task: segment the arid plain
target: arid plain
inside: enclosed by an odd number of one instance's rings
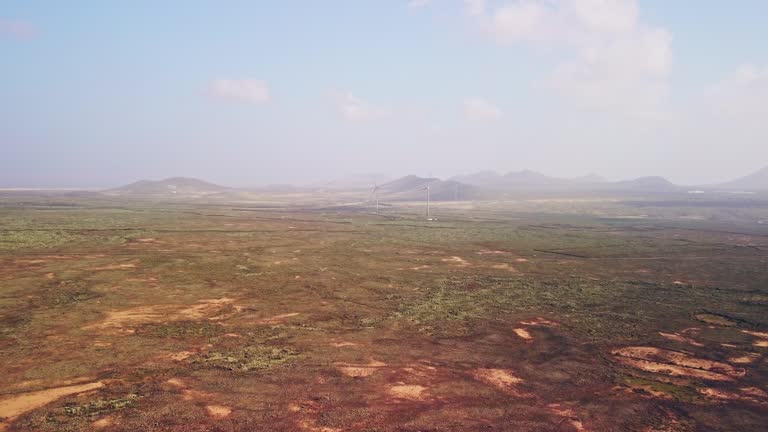
[[[435,220],[425,220],[420,203],[383,207],[379,216],[368,206],[342,207],[313,202],[291,205],[278,203],[160,202],[6,192],[0,214],[0,428],[10,431],[484,431],[758,431],[768,422],[768,225],[755,223],[768,213],[766,207],[711,207],[613,201],[541,200],[475,203],[442,203],[432,209]]]

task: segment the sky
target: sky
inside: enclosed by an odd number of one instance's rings
[[[126,2],[82,1],[0,0],[0,187],[110,187],[145,178],[196,177],[235,187],[280,183],[305,184],[362,173],[448,177],[487,169],[504,173],[527,169],[570,178],[593,172],[613,180],[660,174],[679,184],[707,184],[742,176],[768,165],[768,2],[761,0],[397,0],[130,1]]]

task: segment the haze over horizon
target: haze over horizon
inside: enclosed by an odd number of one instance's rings
[[[250,186],[277,183],[307,184],[360,173],[446,177],[485,170],[508,171],[531,170],[558,177],[578,177],[593,172],[614,181],[656,175],[682,185],[710,184],[741,177],[768,165],[768,97],[767,2],[754,0],[728,4],[713,1],[673,3],[659,0],[408,0],[372,3],[347,0],[328,2],[229,2],[226,7],[212,3],[138,1],[124,4],[92,2],[9,1],[0,6],[0,187],[113,187],[139,180],[186,176],[231,186]]]

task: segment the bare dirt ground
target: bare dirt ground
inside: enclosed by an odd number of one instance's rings
[[[768,416],[768,228],[687,218],[674,224],[652,218],[614,219],[581,215],[441,208],[439,220],[428,222],[406,211],[396,217],[304,210],[263,211],[230,206],[82,203],[84,208],[39,210],[9,205],[0,210],[0,431],[255,431],[765,431]]]

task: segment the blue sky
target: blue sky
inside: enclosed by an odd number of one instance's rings
[[[764,25],[768,4],[763,1],[500,0],[364,1],[192,1],[70,2],[0,1],[0,187],[111,186],[139,179],[186,175],[234,185],[316,181],[352,173],[375,172],[445,176],[487,169],[502,171],[532,169],[563,177],[595,172],[614,179],[660,174],[683,184],[725,180],[768,165],[768,128],[765,124],[768,89],[768,28]]]

